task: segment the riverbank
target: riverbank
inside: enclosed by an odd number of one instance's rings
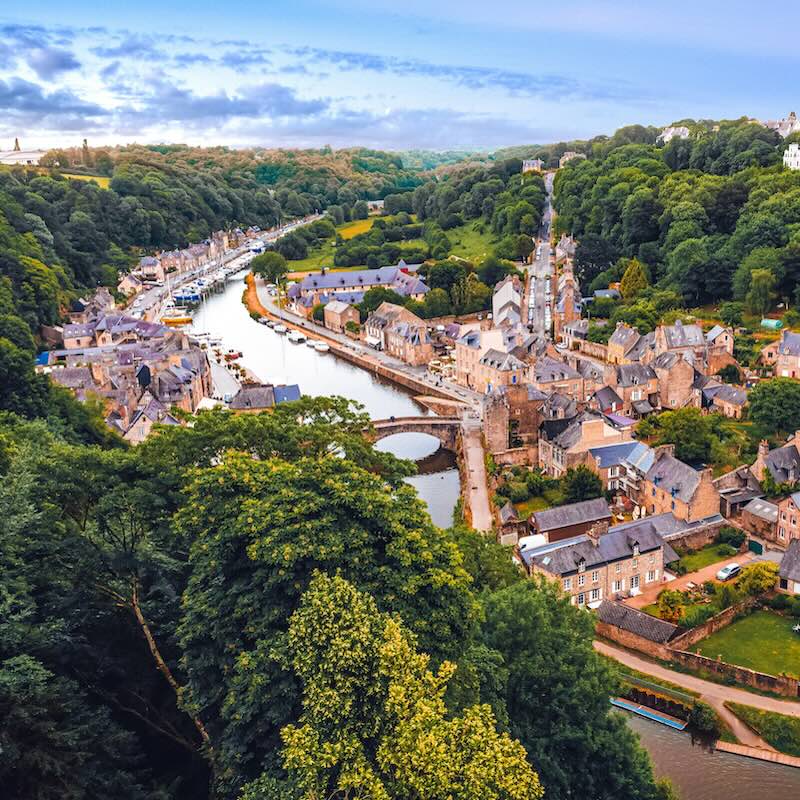
[[[462,403],[469,402],[469,398],[459,395],[457,390],[451,390],[447,387],[434,385],[401,369],[378,359],[368,354],[358,352],[345,346],[337,336],[321,326],[313,325],[286,311],[280,311],[263,303],[259,295],[257,281],[251,272],[244,278],[247,286],[243,300],[248,311],[267,318],[281,322],[307,334],[311,332],[315,336],[326,341],[337,356],[381,377],[394,382],[421,395],[433,396]]]

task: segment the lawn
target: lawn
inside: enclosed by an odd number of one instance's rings
[[[764,711],[745,705],[725,701],[726,706],[769,744],[780,752],[795,756],[800,756],[800,718]]]
[[[517,510],[518,516],[522,519],[537,511],[544,510],[557,505],[563,504],[564,500],[563,492],[556,488],[546,489],[542,495],[532,497],[526,501],[514,504]]]
[[[725,662],[773,675],[787,674],[800,678],[800,636],[791,630],[795,620],[764,611],[757,611],[719,631],[699,643],[697,651],[704,656],[715,659],[719,657]]]
[[[476,221],[444,231],[453,246],[451,251],[452,255],[474,262],[480,261],[492,252],[496,240],[490,232],[482,233],[477,229],[480,223]]]
[[[366,219],[355,220],[343,224],[337,228],[337,232],[343,239],[347,240],[353,238],[358,235],[365,233],[371,229],[377,217],[373,216]]]
[[[716,544],[712,543],[693,553],[684,555],[679,559],[679,563],[685,568],[686,572],[694,572],[704,568],[717,562],[731,558],[736,553],[731,553],[731,547],[726,544]]]

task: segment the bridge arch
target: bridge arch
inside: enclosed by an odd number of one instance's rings
[[[455,452],[457,448],[459,434],[461,426],[461,419],[453,417],[398,417],[391,419],[377,420],[373,421],[373,432],[369,435],[373,442],[401,433],[422,433],[437,438],[443,448]]]

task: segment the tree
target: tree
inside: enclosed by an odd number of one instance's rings
[[[424,315],[426,319],[444,316],[450,314],[452,310],[449,296],[444,289],[433,289],[427,293],[423,302],[424,308]]]
[[[800,382],[787,377],[779,377],[759,382],[750,392],[748,397],[750,405],[750,418],[770,432],[793,432],[800,429]]]
[[[776,281],[775,275],[769,269],[756,269],[751,274],[750,288],[745,299],[745,304],[751,313],[763,316],[770,310],[774,302]]]
[[[583,464],[577,467],[568,469],[562,479],[562,489],[567,503],[573,503],[603,497],[603,485],[599,475]]]
[[[268,282],[277,284],[282,281],[288,271],[288,265],[285,257],[276,251],[268,251],[254,257],[250,263],[250,267],[253,273],[262,277]]]
[[[699,408],[689,407],[661,413],[657,419],[658,427],[660,432],[658,444],[675,444],[675,456],[682,461],[706,461],[710,459],[712,445],[716,439],[711,415],[704,415]]]
[[[674,590],[665,589],[658,595],[657,604],[660,617],[671,622],[676,623],[680,618],[686,605],[686,600],[682,592]]]
[[[718,371],[718,377],[724,382],[730,384],[738,384],[741,379],[740,369],[734,364],[727,364]]]
[[[623,275],[621,282],[620,289],[622,295],[625,300],[629,300],[634,298],[649,285],[647,275],[644,267],[636,258],[631,260]]]
[[[367,219],[369,214],[369,210],[366,201],[360,200],[354,204],[352,214],[352,219]]]
[[[739,577],[736,582],[737,589],[746,596],[756,597],[774,589],[777,585],[778,575],[778,565],[772,562],[757,562],[744,566]]]
[[[315,321],[320,323],[324,322],[324,305],[321,303],[317,303],[312,310],[312,316]]]
[[[188,678],[187,705],[209,722],[218,784],[231,794],[243,779],[254,779],[277,754],[280,729],[297,719],[298,685],[282,656],[288,621],[315,570],[337,573],[374,596],[382,609],[400,615],[424,649],[437,659],[458,655],[477,613],[457,548],[445,533],[434,527],[413,489],[400,481],[388,482],[345,457],[336,456],[336,446],[323,439],[318,443],[326,454],[289,461],[271,456],[257,460],[241,453],[225,452],[220,464],[195,471],[186,504],[176,520],[180,537],[191,544],[191,574],[184,596],[180,636]],[[301,438],[304,426],[289,422],[303,409],[291,408],[275,435],[290,439]]]
[[[729,301],[721,304],[720,309],[720,317],[723,323],[729,327],[739,327],[742,323],[742,316],[744,309],[744,304],[736,301]]]
[[[302,685],[302,713],[297,724],[286,726],[282,731],[284,765],[289,775],[282,796],[314,800],[355,796],[403,800],[412,796],[441,800],[538,800],[543,794],[537,775],[526,761],[524,748],[505,733],[497,733],[495,720],[488,706],[473,705],[454,718],[447,713],[443,695],[456,667],[445,661],[435,673],[429,670],[429,656],[417,652],[415,640],[396,619],[379,612],[374,599],[341,578],[316,575],[290,620],[288,635],[289,656]],[[256,783],[244,791],[244,800],[261,800],[274,796],[274,785]]]
[[[502,655],[507,674],[504,695],[510,719],[509,732],[525,746],[530,762],[535,765],[548,798],[589,797],[598,800],[626,797],[635,800],[656,800],[659,794],[647,756],[622,718],[610,712],[608,698],[619,690],[611,668],[593,651],[594,618],[574,606],[554,582],[537,575],[486,596],[483,642]]]

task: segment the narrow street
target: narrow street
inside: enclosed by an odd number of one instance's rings
[[[534,333],[540,337],[549,336],[551,319],[549,310],[552,302],[553,295],[547,292],[547,285],[552,283],[546,279],[552,274],[551,260],[552,252],[550,244],[550,237],[552,214],[552,201],[553,173],[548,173],[545,177],[545,184],[547,191],[547,195],[543,212],[542,221],[537,237],[541,244],[537,245],[534,239],[535,249],[533,253],[533,261],[528,269],[529,276],[527,291],[528,324],[532,327]]]

